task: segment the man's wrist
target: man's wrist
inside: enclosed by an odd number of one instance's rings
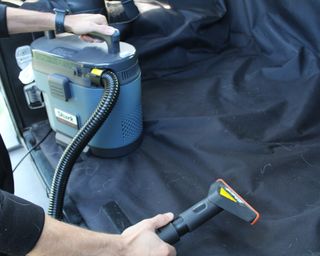
[[[47,25],[49,29],[46,30],[54,30],[55,28],[55,15],[51,13],[47,13],[45,14],[46,16],[45,21],[46,19],[48,23]]]
[[[66,15],[65,18],[64,23],[64,27],[66,32],[72,32],[72,18],[70,14],[68,15]]]
[[[81,251],[82,251],[84,255],[92,255],[101,256],[105,255],[112,256],[128,256],[128,254],[125,254],[125,244],[121,235],[115,235],[100,233],[93,232],[91,231],[87,231],[89,232],[85,235],[87,241],[83,242],[78,246],[82,247]]]

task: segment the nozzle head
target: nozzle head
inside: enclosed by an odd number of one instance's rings
[[[222,179],[218,179],[210,188],[209,193],[209,200],[216,205],[224,210],[225,210],[250,223],[253,225],[257,222],[261,215],[248,203],[237,193]]]

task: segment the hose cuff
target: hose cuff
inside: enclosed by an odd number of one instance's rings
[[[7,24],[7,14],[6,10],[7,6],[2,4],[0,4],[0,37],[8,37],[9,35]]]

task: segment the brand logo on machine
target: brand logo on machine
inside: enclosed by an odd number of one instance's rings
[[[72,127],[74,128],[78,128],[78,123],[77,118],[76,116],[63,111],[59,109],[55,108],[54,111],[55,111],[55,115],[58,121],[62,123]]]

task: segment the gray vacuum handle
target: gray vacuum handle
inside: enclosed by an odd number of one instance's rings
[[[94,32],[87,34],[92,37],[106,42],[108,46],[108,52],[114,54],[119,53],[120,49],[120,33],[118,29],[115,29],[115,32],[111,35],[105,35],[100,33]]]

